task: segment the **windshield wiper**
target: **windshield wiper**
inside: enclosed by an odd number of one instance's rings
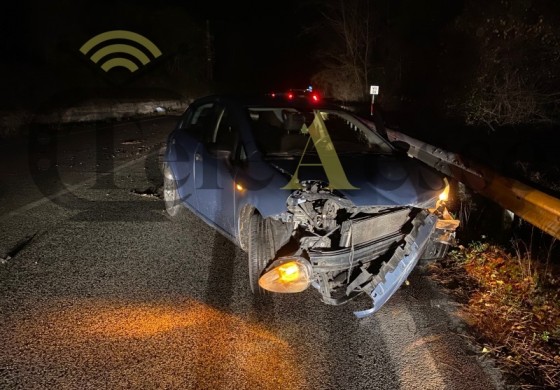
[[[273,152],[271,152],[264,154],[264,157],[300,157],[304,151],[300,150],[292,150],[294,151]],[[314,150],[310,150],[305,152],[306,155],[317,155],[317,152]]]

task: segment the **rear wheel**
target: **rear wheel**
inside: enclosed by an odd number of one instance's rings
[[[248,237],[248,262],[250,286],[254,295],[264,295],[268,292],[259,286],[258,281],[263,271],[268,263],[274,256],[272,233],[270,228],[266,220],[262,218],[260,214],[254,213],[250,218],[249,222]]]

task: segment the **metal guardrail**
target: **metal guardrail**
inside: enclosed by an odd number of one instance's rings
[[[387,129],[388,138],[392,141],[401,141],[410,145],[408,152],[410,156],[418,159],[438,170],[444,174],[463,183],[475,191],[494,201],[504,208],[509,210],[523,219],[556,238],[560,239],[560,200],[513,179],[502,176],[489,168],[468,160],[457,154],[446,151],[391,129]]]

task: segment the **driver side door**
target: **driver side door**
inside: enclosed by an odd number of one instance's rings
[[[236,151],[239,144],[239,127],[226,107],[222,106],[217,106],[216,114],[218,119],[215,124],[205,135],[204,142],[199,145],[195,154],[194,164],[196,195],[199,212],[210,222],[233,237],[235,236],[234,210],[234,180],[237,168],[235,160]]]

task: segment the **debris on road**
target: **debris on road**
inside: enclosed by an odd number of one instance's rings
[[[27,236],[19,241],[9,250],[4,255],[0,256],[0,264],[6,264],[7,262],[15,257],[36,238],[43,234],[44,232],[42,233],[38,231],[32,235]]]
[[[163,184],[161,184],[161,185],[149,187],[143,190],[136,189],[132,189],[130,192],[135,195],[138,195],[144,197],[151,197],[161,199],[163,199]]]

